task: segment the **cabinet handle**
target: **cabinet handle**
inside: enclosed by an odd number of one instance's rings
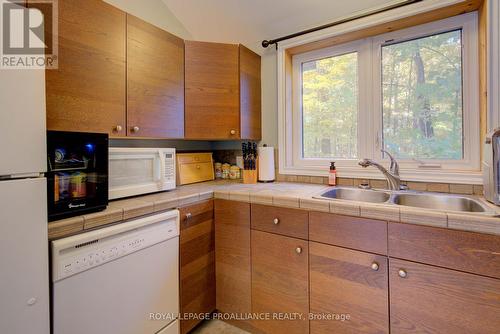
[[[375,271],[378,271],[379,269],[379,264],[377,262],[373,262],[371,265],[371,269]]]
[[[136,132],[134,133],[139,132],[140,128],[138,126],[134,126],[132,129],[132,132]]]
[[[121,125],[116,125],[114,129],[116,132],[121,132],[123,128],[122,127]]]
[[[404,278],[406,278],[408,274],[407,274],[406,270],[402,269],[399,269],[398,273],[399,277]]]
[[[231,131],[230,129],[230,134],[233,135],[237,134],[236,133],[236,130],[232,129]]]
[[[295,250],[297,254],[301,254],[302,252],[302,248],[301,247],[297,247]]]
[[[189,221],[192,217],[192,213],[186,213],[185,218],[186,221]]]
[[[279,220],[278,218],[274,218],[273,223],[276,225],[278,225],[280,221]]]

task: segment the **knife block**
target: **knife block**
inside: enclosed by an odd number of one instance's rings
[[[244,170],[242,171],[242,175],[243,183],[246,184],[256,184],[257,182],[257,170]]]

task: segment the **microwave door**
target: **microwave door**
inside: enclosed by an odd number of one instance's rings
[[[159,191],[162,178],[162,164],[157,151],[151,151],[147,152],[128,152],[118,153],[114,152],[110,154],[109,163],[109,198],[112,199],[127,197],[147,193]]]

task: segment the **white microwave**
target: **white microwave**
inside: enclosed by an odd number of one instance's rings
[[[171,148],[109,148],[109,199],[114,199],[156,192],[175,189],[176,185],[175,149]]]

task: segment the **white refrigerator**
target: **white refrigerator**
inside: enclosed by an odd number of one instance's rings
[[[8,70],[0,69],[0,334],[48,334],[50,330],[49,297],[48,242],[47,235],[47,185],[43,174],[46,170],[45,84],[44,70]]]

